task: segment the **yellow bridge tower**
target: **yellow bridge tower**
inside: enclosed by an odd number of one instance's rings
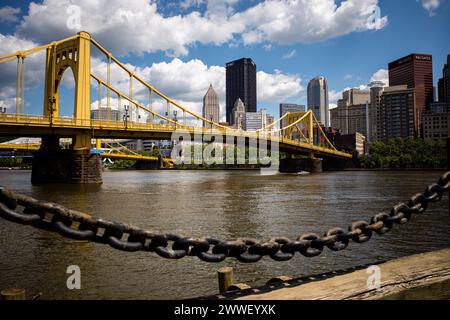
[[[91,37],[88,32],[80,32],[77,36],[58,43],[52,43],[51,47],[47,48],[45,76],[44,115],[49,118],[51,123],[59,117],[59,92],[62,78],[65,71],[69,68],[73,72],[75,83],[74,117],[77,124],[81,125],[90,119],[90,93],[91,89],[90,85],[91,73],[90,61],[91,55],[90,51]],[[91,149],[91,134],[77,134],[75,137],[74,149]]]

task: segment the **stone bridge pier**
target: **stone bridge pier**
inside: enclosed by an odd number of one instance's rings
[[[101,184],[103,167],[100,155],[96,154],[91,154],[90,149],[90,137],[82,136],[76,136],[72,149],[60,149],[59,136],[43,136],[40,150],[33,154],[32,175],[31,180],[32,184],[59,183],[84,184]],[[89,148],[87,145],[87,140],[89,140]],[[79,148],[80,144],[83,147]]]
[[[312,173],[323,173],[322,160],[314,157],[295,158],[288,154],[288,157],[280,160],[280,167],[279,171],[282,173],[296,173],[304,171]]]

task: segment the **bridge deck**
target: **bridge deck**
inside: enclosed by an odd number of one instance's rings
[[[4,114],[0,116],[0,134],[16,136],[40,136],[52,134],[58,135],[62,137],[72,137],[77,134],[94,133],[96,138],[131,139],[150,139],[157,140],[170,139],[175,130],[175,125],[159,124],[148,124],[116,121],[94,120],[87,120],[68,118],[56,118],[51,121],[46,117],[40,116],[18,116],[14,114]],[[262,139],[268,141],[269,147],[272,142],[278,142],[280,152],[289,152],[303,154],[313,153],[317,156],[324,157],[347,159],[353,158],[351,154],[331,149],[313,145],[303,142],[270,135],[262,136],[255,132],[249,132],[232,129],[228,130],[220,129],[211,129],[191,127],[186,126],[182,128],[177,128],[177,133],[194,135],[195,134],[206,134],[220,136],[230,136],[238,138]]]

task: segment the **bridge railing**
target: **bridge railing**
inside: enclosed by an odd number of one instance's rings
[[[219,136],[224,138],[228,136],[246,138],[257,140],[266,140],[277,143],[291,146],[302,149],[306,152],[315,152],[324,155],[331,155],[343,158],[351,158],[350,154],[342,152],[319,145],[311,145],[308,141],[296,140],[283,136],[280,131],[260,131],[252,132],[230,128],[216,128],[192,127],[186,126],[182,128],[177,127],[173,124],[142,123],[130,121],[119,121],[100,119],[78,119],[70,117],[50,117],[38,115],[0,114],[0,121],[5,124],[20,125],[35,125],[44,127],[49,126],[55,126],[63,128],[102,130],[125,130],[150,131],[164,133],[168,134],[177,131],[191,134],[202,134]]]
[[[79,119],[71,117],[56,117],[52,118],[47,116],[38,115],[16,114],[1,113],[0,116],[0,121],[4,123],[29,124],[38,124],[63,126],[86,127],[102,127],[114,129],[134,129],[138,128],[145,129],[154,129],[170,131],[174,131],[174,125],[149,123],[139,123],[131,121],[119,121],[99,119]]]

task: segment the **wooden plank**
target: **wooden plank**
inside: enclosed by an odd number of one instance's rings
[[[380,287],[376,289],[369,289],[367,284],[370,273],[365,269],[337,276],[320,281],[307,283],[303,285],[288,287],[271,291],[258,294],[253,294],[238,298],[244,300],[349,300],[412,299],[450,299],[450,248],[439,251],[415,255],[401,258],[378,265],[381,272]]]

